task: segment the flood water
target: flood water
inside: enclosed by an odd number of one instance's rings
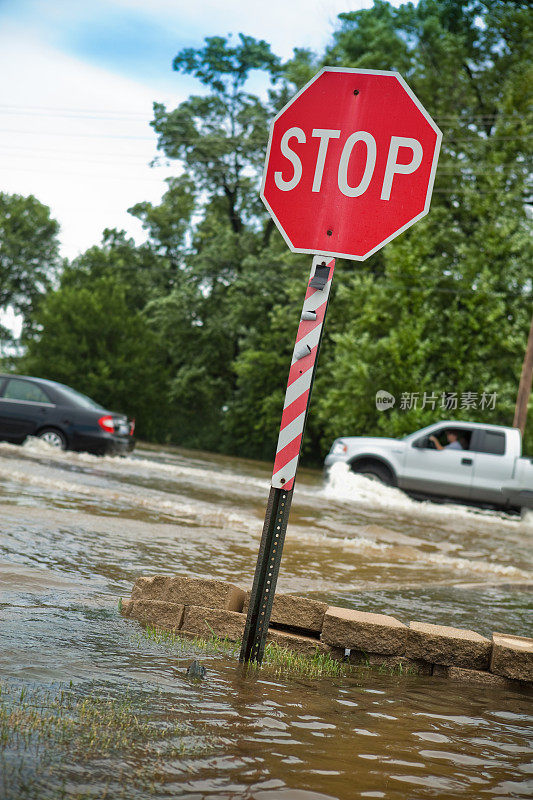
[[[148,789],[140,789],[129,776],[136,765],[119,754],[104,762],[64,760],[43,783],[41,752],[7,752],[0,761],[0,800],[57,798],[256,798],[260,800],[308,800],[362,798],[522,798],[533,797],[532,698],[523,692],[457,684],[439,678],[377,674],[314,681],[279,676],[267,670],[244,674],[234,654],[197,654],[192,645],[179,653],[142,637],[138,623],[119,616],[118,599],[127,597],[138,575],[159,573],[222,578],[250,588],[269,488],[269,465],[204,454],[145,448],[124,459],[58,452],[32,440],[22,448],[0,443],[0,683],[43,689],[67,686],[81,697],[88,692],[119,698],[127,691],[156,725],[180,721],[209,746],[164,760]],[[350,474],[341,465],[325,487],[318,473],[302,471],[297,484],[277,589],[363,610],[392,614],[405,623],[416,620],[471,628],[489,637],[493,631],[531,636],[533,520],[455,506],[413,502],[399,492]],[[184,673],[193,656],[208,668],[205,680],[193,683]]]

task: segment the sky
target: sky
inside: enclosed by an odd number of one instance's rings
[[[320,54],[333,36],[339,13],[372,7],[372,0],[198,0],[21,0],[0,0],[0,191],[33,196],[51,208],[51,216],[60,223],[61,255],[71,259],[101,241],[104,227],[123,229],[139,243],[145,238],[139,221],[128,214],[127,209],[139,201],[159,202],[166,188],[165,178],[180,172],[177,163],[151,165],[158,154],[156,136],[150,125],[154,100],[172,108],[202,88],[195,79],[172,71],[172,59],[184,47],[201,47],[206,36],[236,36],[241,32],[269,42],[274,53],[283,58],[291,57],[294,47],[307,47]],[[0,320],[18,334],[21,325],[9,310]]]
[[[181,48],[201,46],[205,36],[245,33],[269,41],[274,52],[287,59],[296,45],[320,52],[330,40],[339,13],[371,6],[371,0],[205,0],[90,0],[0,0],[0,191],[33,196],[50,207],[52,215],[60,224],[61,253],[70,259],[100,241],[104,227],[123,228],[139,242],[144,237],[140,225],[126,210],[139,200],[159,201],[165,189],[164,178],[178,172],[178,165],[149,166],[157,154],[155,135],[149,125],[154,100],[174,107],[201,87],[194,79],[171,71],[172,59]]]

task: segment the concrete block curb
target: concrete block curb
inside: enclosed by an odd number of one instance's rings
[[[289,594],[275,594],[270,622],[293,629],[320,634],[322,628],[325,613],[328,607],[326,603]],[[243,613],[247,614],[250,592],[247,592],[243,609]]]
[[[497,675],[512,679],[527,681],[533,681],[533,639],[529,638],[497,633],[493,633],[493,645],[490,666],[491,672]]]
[[[133,609],[134,601],[130,599],[125,601],[121,600],[121,602],[119,606],[120,612],[122,616],[129,617],[132,609]]]
[[[226,638],[232,641],[236,641],[242,639],[244,633],[245,617],[242,613],[223,609],[215,609],[198,606],[186,606],[183,619],[182,630],[188,633],[208,638],[214,634],[222,639]]]
[[[330,647],[316,638],[279,630],[272,629],[268,631],[267,642],[271,642],[300,654],[313,657],[317,652],[320,654],[328,654],[333,658],[341,660],[344,655],[344,649]]]
[[[135,601],[140,599],[153,600],[214,608],[219,608],[241,613],[245,598],[245,592],[233,584],[224,581],[178,576],[155,575],[150,577],[140,577],[133,587],[131,599]]]
[[[389,655],[403,654],[405,651],[408,628],[392,616],[357,611],[334,606],[329,606],[325,614],[321,638],[326,644],[373,653]]]
[[[268,640],[302,655],[313,656],[317,651],[338,660],[344,660],[346,650],[351,650],[348,661],[355,666],[389,669],[397,673],[439,676],[448,680],[506,689],[530,690],[533,682],[533,639],[500,633],[493,633],[492,641],[471,630],[414,621],[408,627],[392,616],[365,612],[334,606],[318,601],[289,594],[278,594],[274,601]],[[229,582],[169,575],[141,576],[135,583],[130,600],[122,601],[120,611],[125,617],[188,637],[210,638],[212,634],[235,642],[243,638],[250,593]]]
[[[409,674],[423,675],[430,676],[433,672],[433,664],[419,659],[414,659],[408,658],[402,655],[381,655],[373,653],[367,653],[356,650],[351,650],[349,658],[349,662],[358,666],[365,667],[380,668],[393,670],[396,674],[402,672]]]
[[[458,682],[484,686],[490,688],[519,689],[523,688],[518,681],[514,681],[507,678],[501,677],[485,671],[449,666],[435,665],[433,673],[434,677],[441,677]]]
[[[184,613],[184,605],[170,602],[158,601],[139,599],[122,604],[122,613],[127,616],[147,625],[151,624],[166,630],[175,632],[180,630]]]
[[[474,669],[483,669],[488,668],[492,643],[487,639],[474,631],[413,621],[409,624],[406,652],[407,657],[420,659],[441,665],[463,667]]]

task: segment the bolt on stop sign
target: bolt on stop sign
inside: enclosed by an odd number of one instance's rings
[[[291,250],[297,252],[330,255],[363,261],[427,213],[429,209],[442,134],[430,116],[399,74],[385,71],[325,67],[281,110],[272,122],[261,191],[262,199]]]

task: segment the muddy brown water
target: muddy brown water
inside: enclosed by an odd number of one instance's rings
[[[119,698],[126,692],[147,703],[154,722],[181,721],[210,742],[209,750],[165,759],[148,791],[114,775],[133,765],[116,761],[64,763],[54,779],[41,784],[39,755],[18,764],[16,750],[0,759],[0,799],[57,797],[257,798],[261,800],[319,800],[323,798],[520,798],[533,797],[532,698],[525,693],[450,683],[442,679],[378,674],[314,681],[280,676],[271,671],[243,674],[235,656],[172,650],[140,637],[138,624],[118,616],[118,597],[127,597],[137,575],[161,572],[224,578],[247,587],[251,584],[269,484],[269,465],[174,450],[140,448],[133,456],[121,459],[57,452],[31,441],[22,448],[0,443],[0,678],[13,687],[70,687],[81,696],[88,691]],[[455,506],[413,502],[395,490],[372,484],[339,468],[325,487],[319,474],[303,471],[297,484],[278,588],[358,609],[395,614],[403,623],[414,619],[471,628],[489,637],[493,630],[531,636],[533,520]],[[185,675],[186,666],[196,657],[208,668],[205,680],[192,683]]]

